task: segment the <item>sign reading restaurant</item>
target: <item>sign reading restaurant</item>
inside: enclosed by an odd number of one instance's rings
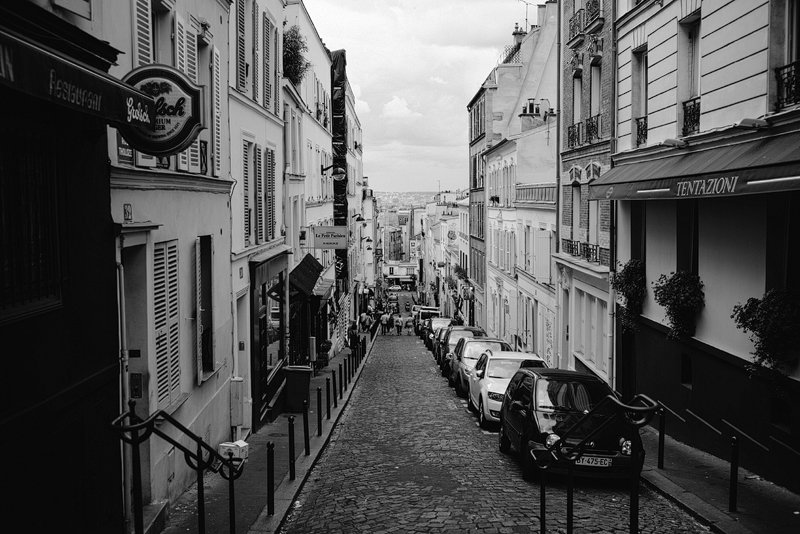
[[[203,88],[193,83],[181,72],[169,66],[154,64],[136,68],[125,76],[122,80],[155,99],[155,128],[150,129],[133,126],[121,128],[122,134],[131,146],[141,152],[158,156],[164,156],[181,152],[194,142],[203,126],[204,110]],[[140,110],[133,105],[128,111],[135,116]]]

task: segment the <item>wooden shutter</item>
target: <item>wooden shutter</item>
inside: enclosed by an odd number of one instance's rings
[[[259,102],[259,87],[260,83],[259,72],[259,42],[260,38],[259,25],[259,10],[258,5],[254,0],[252,8],[252,86],[252,99],[257,105]]]
[[[202,246],[200,237],[196,237],[195,242],[195,298],[196,296],[195,305],[195,352],[196,374],[196,384],[201,386],[203,374],[203,351],[202,336],[203,332],[202,309],[203,298],[202,265]]]
[[[199,83],[198,76],[199,71],[198,62],[197,35],[189,28],[185,29],[185,44],[186,66],[185,71],[190,80],[197,84]],[[200,141],[199,136],[190,146],[187,150],[188,164],[189,171],[193,173],[201,173],[200,150]]]
[[[275,157],[275,151],[268,148],[266,151],[266,211],[267,235],[267,239],[271,240],[275,238],[275,234],[276,216],[275,212],[276,200],[276,185],[275,172],[276,168]]]
[[[212,79],[214,95],[213,96],[213,109],[214,113],[213,124],[213,134],[212,138],[213,146],[213,175],[219,177],[222,173],[222,119],[221,114],[222,98],[220,54],[219,48],[214,47],[212,52],[213,56],[212,61]]]
[[[178,303],[178,260],[177,241],[161,243],[155,243],[154,250],[153,281],[154,305],[154,326],[156,346],[156,386],[158,407],[163,408],[176,401],[180,392],[179,308]]]
[[[134,66],[140,66],[152,63],[153,59],[153,45],[152,30],[151,7],[150,0],[135,0],[135,29],[134,34],[135,38],[134,49]]]
[[[253,153],[254,157],[254,163],[255,197],[256,233],[256,239],[258,243],[264,243],[264,188],[262,168],[262,157],[260,145],[255,144]]]
[[[244,200],[243,205],[244,209],[243,213],[244,217],[244,233],[245,245],[249,245],[250,233],[250,201],[249,197],[250,191],[249,180],[249,147],[250,143],[244,140],[243,145],[242,173],[243,191]]]
[[[271,105],[272,85],[271,55],[272,24],[266,13],[263,13],[263,51],[263,80],[264,84],[263,93],[263,107],[269,109]]]
[[[274,34],[274,44],[273,48],[276,59],[275,61],[274,76],[275,96],[274,100],[275,104],[275,113],[280,116],[280,100],[281,90],[279,70],[278,66],[281,64],[279,53],[278,32],[276,27]]]
[[[236,27],[236,86],[237,90],[244,92],[246,87],[246,78],[247,74],[246,65],[245,36],[245,0],[237,0],[236,8],[237,12]]]
[[[549,283],[551,278],[550,265],[551,261],[551,231],[536,229],[535,234],[534,261],[534,275],[537,280],[544,283]]]
[[[186,36],[185,23],[181,16],[176,14],[174,20],[174,33],[175,55],[175,67],[180,71],[186,73],[187,69]],[[178,170],[189,171],[189,160],[188,151],[184,151],[177,154],[177,166]]]

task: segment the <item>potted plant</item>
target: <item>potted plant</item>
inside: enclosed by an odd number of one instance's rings
[[[697,312],[704,306],[704,299],[703,284],[698,275],[684,271],[671,272],[669,276],[663,274],[653,283],[654,297],[656,302],[665,308],[666,316],[669,326],[668,339],[678,339],[693,335],[695,326],[695,319]]]
[[[611,285],[615,291],[623,296],[626,304],[618,312],[623,331],[633,331],[638,330],[637,317],[641,314],[643,301],[646,294],[645,275],[644,263],[637,259],[631,259],[612,275]]]
[[[797,346],[800,341],[800,299],[797,295],[785,290],[769,289],[760,300],[754,297],[748,298],[744,304],[738,304],[733,307],[731,316],[739,329],[750,333],[750,338],[754,345],[754,359],[750,366],[750,372],[755,373],[761,370],[771,371],[785,374],[797,364],[800,353]]]

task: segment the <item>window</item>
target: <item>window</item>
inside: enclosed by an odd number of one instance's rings
[[[180,335],[178,277],[178,248],[177,241],[155,243],[153,261],[153,328],[155,335],[156,371],[156,388],[158,408],[165,408],[177,401],[180,394]]]
[[[195,271],[196,306],[195,310],[197,382],[198,386],[208,378],[208,374],[214,371],[214,357],[212,284],[213,276],[212,268],[213,248],[212,235],[196,237],[195,248]]]
[[[698,214],[699,204],[697,200],[683,200],[677,202],[677,227],[676,231],[677,251],[676,269],[697,274],[698,272],[698,253],[699,249]]]
[[[572,240],[577,242],[580,241],[580,224],[581,202],[581,187],[579,183],[574,185],[571,187],[572,199]]]
[[[646,205],[644,201],[630,202],[631,210],[631,258],[645,261],[646,255],[645,244],[646,230],[645,226],[646,222]]]
[[[632,66],[632,116],[634,123],[632,129],[633,141],[632,145],[635,147],[646,144],[647,140],[648,87],[648,60],[647,49],[633,53]]]
[[[246,16],[245,12],[246,8],[246,4],[245,0],[236,0],[236,88],[243,93],[246,89],[247,74],[248,70],[246,48]]]
[[[599,201],[595,200],[588,200],[588,243],[596,245],[598,242],[599,226],[600,222],[599,213]]]
[[[535,239],[534,246],[534,275],[537,280],[542,283],[548,284],[552,282],[551,260],[553,237],[553,232],[547,230],[535,229],[534,234]]]
[[[767,203],[766,262],[766,289],[787,289],[796,292],[800,292],[800,282],[794,273],[800,272],[800,248],[791,244],[794,236],[800,235],[800,192],[794,191],[780,195],[771,195]]]
[[[213,175],[217,177],[221,176],[222,172],[223,149],[222,136],[222,107],[223,91],[221,83],[221,58],[219,49],[214,47],[212,51],[212,69],[213,111],[213,131],[212,135],[213,157]]]
[[[601,110],[601,66],[592,64],[590,70],[590,111],[589,115],[593,117],[599,114]]]
[[[198,56],[197,39],[195,31],[187,25],[182,17],[176,13],[174,17],[174,49],[175,67],[182,72],[194,83],[199,83],[198,76]],[[177,154],[176,159],[177,170],[187,171],[193,173],[199,173],[201,169],[200,158],[200,141],[198,137],[189,148]]]

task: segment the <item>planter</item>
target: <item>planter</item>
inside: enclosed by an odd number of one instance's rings
[[[704,304],[703,284],[698,275],[684,271],[671,272],[669,276],[662,274],[653,284],[654,297],[656,302],[665,308],[667,322],[669,323],[669,330],[667,337],[671,339],[679,339],[693,336],[695,332],[695,317]]]
[[[285,401],[286,411],[291,412],[303,412],[303,401],[309,401],[309,393],[310,379],[313,371],[310,366],[285,366],[286,386],[286,394]]]

